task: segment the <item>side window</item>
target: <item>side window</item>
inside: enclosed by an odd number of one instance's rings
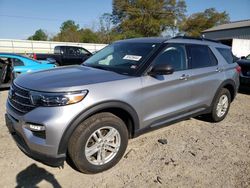
[[[3,57],[3,59],[1,58],[0,58],[0,72],[1,70],[0,75],[1,75],[3,67],[7,64],[6,63]]]
[[[89,53],[85,50],[86,49],[80,48],[77,49],[80,51],[80,54],[84,55]]]
[[[61,52],[61,47],[60,46],[56,46],[54,49],[54,53],[56,54],[60,54]]]
[[[154,61],[154,64],[162,64],[160,63],[171,65],[174,70],[174,71],[178,71],[187,69],[187,61],[185,47],[183,44],[169,44],[156,58]]]
[[[19,59],[14,58],[12,59],[13,65],[14,66],[24,66],[24,63]]]
[[[76,49],[73,47],[69,47],[68,50],[68,55],[72,55],[73,56],[77,55]]]
[[[217,60],[213,53],[208,46],[202,45],[187,45],[188,51],[189,52],[188,55],[190,68],[194,69],[197,68],[201,68],[205,67],[216,66],[217,64]]]
[[[231,64],[234,63],[234,59],[232,53],[230,49],[222,48],[216,48],[219,52],[224,58],[227,62],[227,63]]]

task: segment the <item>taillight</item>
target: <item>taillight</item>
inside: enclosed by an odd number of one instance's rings
[[[240,73],[241,71],[241,67],[239,65],[235,68],[236,72]]]
[[[33,54],[33,59],[37,59],[36,53]]]

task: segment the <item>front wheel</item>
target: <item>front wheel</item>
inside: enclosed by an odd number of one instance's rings
[[[125,151],[127,146],[128,140],[128,132],[126,126],[122,120],[116,116],[110,113],[100,113],[94,115],[87,119],[81,124],[76,128],[71,137],[69,142],[68,149],[69,155],[75,166],[79,171],[86,173],[97,173],[108,169],[112,167],[119,162]]]

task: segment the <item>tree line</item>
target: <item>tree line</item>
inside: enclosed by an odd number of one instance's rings
[[[186,14],[187,8],[185,0],[113,0],[112,5],[112,14],[107,13],[103,14],[99,19],[98,29],[82,28],[72,20],[68,20],[62,23],[60,29],[59,33],[52,37],[48,37],[48,34],[42,29],[37,30],[34,34],[27,39],[30,40],[47,40],[69,42],[98,43],[111,43],[112,41],[130,38],[141,37],[164,36],[174,36],[180,33],[190,36],[199,37],[202,31],[217,25],[228,23],[230,20],[228,13],[224,12],[219,12],[214,8],[209,8],[202,12],[198,12],[188,16]]]

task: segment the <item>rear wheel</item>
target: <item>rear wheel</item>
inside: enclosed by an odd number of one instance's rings
[[[209,114],[208,115],[209,120],[213,122],[218,122],[223,120],[226,116],[229,110],[231,101],[231,96],[229,90],[225,88],[223,88],[216,97],[214,103],[212,107],[212,112]]]
[[[86,173],[97,173],[108,169],[112,167],[119,162],[125,151],[127,146],[128,140],[128,132],[126,126],[122,120],[116,116],[110,113],[100,113],[93,116],[87,119],[81,124],[76,128],[71,137],[69,142],[68,149],[69,155],[76,168],[80,171]]]

